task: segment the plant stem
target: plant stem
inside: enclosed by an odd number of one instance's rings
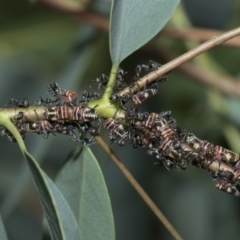
[[[167,219],[157,206],[151,199],[148,195],[135,179],[125,166],[116,155],[106,142],[99,136],[95,136],[96,141],[97,141],[100,145],[111,158],[133,187],[145,202],[148,206],[162,223],[165,227],[176,240],[182,240],[182,238],[179,234]]]
[[[158,69],[148,74],[141,78],[137,81],[136,82],[135,86],[131,88],[131,92],[133,93],[139,90],[139,88],[143,88],[146,84],[147,83],[149,84],[155,81],[156,79],[165,74],[176,68],[182,64],[190,60],[204,52],[222,43],[239,35],[240,35],[240,27],[234,29],[224,33],[220,35],[215,36],[211,39],[207,41],[195,48],[191,50],[169,62],[163,65]],[[129,87],[126,87],[117,94],[121,96],[130,91]]]

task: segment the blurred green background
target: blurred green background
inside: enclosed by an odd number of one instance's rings
[[[10,0],[0,3],[0,101],[3,108],[10,98],[22,99],[27,96],[32,104],[40,97],[48,97],[46,86],[56,80],[62,88],[77,90],[80,96],[83,90],[93,91],[98,88],[90,80],[103,73],[108,75],[111,68],[108,44],[108,34],[80,20],[75,15],[55,10],[44,4]],[[191,166],[185,171],[174,170],[170,171],[153,165],[154,159],[146,153],[146,149],[133,150],[131,146],[121,148],[112,144],[113,149],[184,239],[204,240],[219,239],[240,239],[240,211],[239,198],[215,190],[213,180],[206,172]],[[193,133],[200,138],[236,151],[240,152],[240,137],[239,133],[240,119],[239,111],[240,105],[239,99],[224,96],[213,89],[206,88],[176,69],[169,74],[169,81],[159,85],[159,94],[141,106],[141,111],[158,112],[171,110],[180,127]],[[9,142],[4,138],[0,138],[1,149],[0,176],[0,210],[10,240],[34,240],[42,239],[42,214],[41,207],[26,164],[17,145]],[[108,186],[115,218],[117,240],[173,239],[167,232],[113,163],[97,144],[93,144],[91,147],[100,163]],[[183,0],[187,16],[194,26],[222,30],[228,30],[238,26],[240,22],[240,4],[238,0],[233,1],[217,0],[211,1]],[[29,150],[41,163],[43,168],[51,178],[55,177],[69,151],[78,145],[64,136],[51,136],[46,140],[37,135],[28,133],[26,143]],[[167,37],[163,34],[154,38],[146,47],[156,50],[154,55],[147,51],[139,50],[124,61],[121,65],[128,73],[125,80],[130,83],[136,64],[147,63],[150,59],[164,64],[166,60],[157,50],[157,46],[178,55],[187,51],[187,45],[192,42]],[[209,51],[206,59],[214,64],[207,67],[212,71],[227,74],[236,79],[240,79],[240,49],[232,47],[220,46]],[[111,1],[91,1],[87,7],[97,14],[107,17]],[[102,135],[107,137],[107,132]]]

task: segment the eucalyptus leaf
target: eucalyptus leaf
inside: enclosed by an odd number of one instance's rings
[[[1,216],[0,217],[0,239],[3,240],[8,240],[8,239],[5,229]]]
[[[41,201],[45,216],[47,220],[50,233],[52,240],[80,240],[78,233],[78,228],[76,220],[68,204],[63,196],[59,190],[49,177],[43,172],[36,161],[28,152],[24,151],[24,155],[27,160],[33,176],[34,182],[38,191]]]
[[[110,52],[112,61],[114,65],[119,65],[121,61],[141,47],[156,35],[164,26],[171,17],[176,8],[179,3],[179,0],[153,0],[149,1],[143,0],[115,0],[112,4],[111,14],[110,21]]]
[[[23,140],[20,134],[9,118],[5,114],[3,110],[0,114],[0,124],[4,126],[9,130],[16,140],[22,152],[28,163],[41,201],[45,217],[46,217],[51,237],[52,240],[80,240],[78,233],[78,226],[75,218],[67,202],[59,190],[56,186],[51,180],[42,170],[37,162],[28,152],[25,145]]]
[[[98,163],[90,149],[87,147],[78,147],[70,153],[65,164],[58,175],[56,180],[56,184],[68,202],[72,210],[79,225],[79,233],[83,240],[90,240],[94,239],[101,240],[111,240],[115,239],[114,223],[110,200],[104,178]]]

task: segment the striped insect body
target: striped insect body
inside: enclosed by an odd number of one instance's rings
[[[121,138],[126,138],[128,135],[128,131],[126,131],[124,125],[122,124],[118,121],[112,118],[109,118],[105,121],[104,126],[105,128],[109,130],[113,133],[114,133]]]
[[[213,144],[206,141],[202,141],[192,134],[188,134],[186,137],[186,141],[193,149],[198,151],[199,155],[198,157],[203,159],[210,158],[215,159],[213,160],[223,161],[230,164],[230,163],[233,165],[240,161],[240,159],[239,154],[237,154],[220,146],[214,146]]]
[[[126,129],[123,124],[122,124],[117,120],[116,120],[113,118],[109,118],[104,122],[104,126],[108,131],[109,129],[110,135],[109,133],[110,141],[113,142],[114,142],[121,146],[123,146],[127,143],[127,139],[129,136],[129,131],[127,130]]]
[[[81,122],[89,122],[94,121],[98,119],[98,115],[95,110],[94,108],[84,107],[74,107],[73,110],[73,120],[77,120]]]
[[[77,94],[76,92],[69,90],[61,89],[55,81],[54,83],[49,85],[48,88],[48,90],[49,94],[55,97],[56,97],[57,100],[60,100],[64,102],[62,103],[68,103],[74,105],[76,104]]]
[[[145,120],[144,123],[144,127],[147,127],[145,128],[150,129],[154,126],[156,118],[157,118],[157,114],[155,113],[151,113],[147,115]]]
[[[167,123],[167,122],[163,117],[161,120],[157,121],[156,128],[155,126],[156,133],[164,139],[168,139],[173,137],[175,134],[175,133],[172,129]]]
[[[240,159],[239,154],[237,154],[220,146],[215,146],[214,150],[215,154],[215,155],[219,155],[222,161],[234,163],[238,162]]]
[[[26,131],[30,132],[34,132],[40,134],[44,139],[48,138],[49,133],[54,133],[54,129],[50,122],[46,120],[41,120],[43,121],[37,121],[30,123],[26,124]]]
[[[46,119],[48,120],[55,121],[64,120],[69,122],[73,121],[86,122],[91,122],[97,120],[99,117],[94,108],[87,107],[82,105],[78,106],[70,106],[66,104],[63,104],[65,105],[52,107],[46,109]]]
[[[179,144],[174,144],[174,141],[173,141],[169,139],[164,139],[160,144],[158,148],[167,154],[167,156],[172,157],[170,158],[180,160],[182,156],[180,152],[179,151],[181,148]]]
[[[134,94],[131,96],[132,100],[135,105],[139,105],[143,103],[143,102],[147,100],[151,97],[157,94],[157,89],[151,88],[153,89],[148,89],[137,92],[139,93]]]
[[[216,182],[215,187],[220,190],[228,193],[235,196],[239,197],[240,195],[240,184],[239,179],[235,184],[231,184],[233,183],[227,181],[226,179],[222,178],[221,178]]]
[[[200,149],[202,141],[197,138],[197,137],[192,134],[188,134],[186,137],[186,141],[192,148],[196,150],[199,149]]]

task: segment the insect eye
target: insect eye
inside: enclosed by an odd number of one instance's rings
[[[113,95],[110,97],[110,100],[115,101],[117,100],[117,96],[115,94],[111,94]]]
[[[175,143],[174,146],[174,148],[179,149],[181,148],[181,144],[179,143]]]
[[[24,106],[28,106],[29,104],[28,100],[26,99],[24,99],[23,104]]]
[[[165,164],[167,168],[172,168],[174,165],[174,163],[169,160],[166,160]]]
[[[58,87],[54,89],[54,91],[56,94],[60,94],[60,92],[61,92],[59,87]]]
[[[51,85],[50,83],[50,87],[55,94],[60,94],[61,93],[61,89],[59,87],[57,83],[55,83]]]

